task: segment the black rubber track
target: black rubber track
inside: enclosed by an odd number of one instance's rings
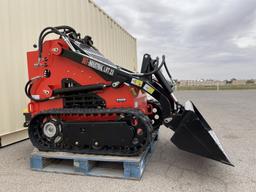
[[[68,108],[70,109],[65,108],[63,109],[53,109],[41,112],[33,117],[30,122],[28,127],[29,137],[33,145],[37,148],[42,151],[56,151],[78,153],[109,155],[128,156],[134,156],[140,154],[154,139],[152,135],[156,136],[157,134],[155,133],[151,123],[151,120],[138,109],[126,108],[101,109],[96,109]],[[73,144],[67,145],[64,146],[61,142],[57,143],[57,144],[46,139],[42,132],[42,127],[43,119],[50,116],[70,116],[77,115],[81,116],[102,115],[110,115],[112,114],[121,115],[125,117],[126,120],[130,122],[131,118],[134,117],[139,121],[139,126],[144,129],[144,138],[143,142],[135,145],[131,144],[131,146],[120,147],[110,146],[105,146],[101,149],[94,149],[90,146],[81,148],[79,148]]]

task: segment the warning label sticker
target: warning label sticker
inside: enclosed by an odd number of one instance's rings
[[[144,82],[140,80],[135,78],[132,78],[131,83],[131,84],[135,85],[139,87],[142,87],[143,83]]]
[[[143,90],[144,90],[150,94],[154,94],[152,93],[156,90],[154,88],[147,84],[145,84],[143,88]]]

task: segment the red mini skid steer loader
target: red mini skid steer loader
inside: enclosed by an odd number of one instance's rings
[[[72,28],[68,26],[46,27],[40,34],[38,44],[38,51],[27,52],[29,80],[25,87],[25,92],[30,101],[25,126],[28,126],[29,137],[33,145],[41,151],[61,151],[79,153],[131,156],[138,155],[157,138],[159,128],[162,124],[175,132],[171,140],[176,146],[183,150],[216,160],[226,164],[232,165],[222,148],[215,134],[193,103],[189,101],[183,106],[178,102],[173,93],[174,84],[166,65],[164,55],[160,63],[158,58],[154,59],[148,54],[144,55],[140,74],[133,72],[114,64],[103,56],[93,45],[91,37],[87,36],[83,38]],[[44,41],[45,37],[51,33],[59,35],[59,39]],[[165,78],[162,71],[164,67],[170,79]],[[148,99],[148,95],[155,99]]]

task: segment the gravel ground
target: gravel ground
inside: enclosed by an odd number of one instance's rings
[[[160,138],[155,151],[140,181],[126,180],[106,178],[58,174],[38,172],[31,171],[29,168],[29,157],[33,148],[31,144],[28,140],[0,149],[0,191],[16,192],[23,191],[29,192],[54,191],[98,191],[102,192],[107,191],[134,191],[138,192],[151,191],[155,192],[176,191],[190,191],[215,192],[256,191],[256,111],[256,91],[249,91],[181,91],[176,93],[177,97],[183,102],[188,99],[192,100],[204,115],[218,136],[235,167],[231,167],[226,165],[181,151],[174,146],[169,140],[173,131],[163,127],[160,132]]]

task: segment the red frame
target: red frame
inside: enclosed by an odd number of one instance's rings
[[[61,39],[56,40],[52,40],[46,41],[43,45],[43,51],[42,55],[43,61],[42,60],[41,64],[47,63],[47,66],[35,66],[38,62],[38,51],[32,51],[27,53],[28,69],[29,79],[38,76],[42,76],[45,69],[49,69],[52,75],[48,78],[43,78],[35,81],[31,90],[31,95],[37,95],[41,98],[46,98],[51,96],[52,90],[56,89],[61,88],[61,82],[63,78],[71,78],[77,82],[82,85],[99,84],[110,84],[111,82],[105,80],[97,73],[91,68],[81,64],[75,62],[67,58],[61,56],[61,50],[68,48],[67,44]],[[147,114],[151,113],[151,108],[147,103],[147,97],[146,93],[135,87],[124,83],[121,87],[117,88],[108,87],[101,91],[97,91],[97,95],[103,98],[106,102],[106,108],[136,108],[140,109],[143,113]],[[42,111],[55,108],[63,108],[63,99],[58,99],[42,102],[37,102],[31,101],[28,105],[28,109],[31,114],[34,115]],[[86,117],[87,120],[106,120],[106,118],[99,117],[95,116],[97,117],[91,118]],[[74,120],[80,120],[85,118],[85,117],[73,117]],[[121,99],[126,101],[121,102],[116,100]],[[114,117],[108,117],[109,120]],[[45,59],[48,61],[43,60]]]

